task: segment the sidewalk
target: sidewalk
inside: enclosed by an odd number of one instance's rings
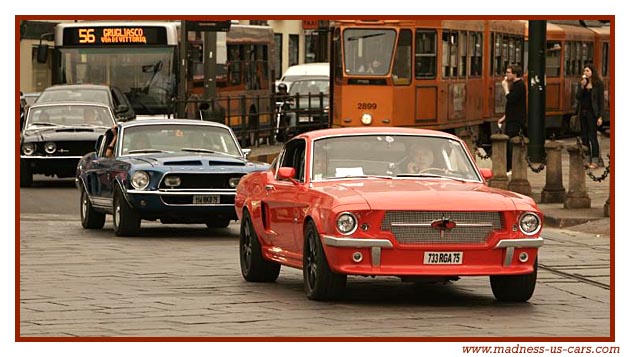
[[[563,203],[551,204],[538,204],[545,216],[545,225],[558,228],[570,227],[575,231],[606,235],[610,235],[610,218],[604,216],[604,206],[610,194],[611,172],[606,179],[601,182],[597,182],[586,176],[586,189],[591,201],[591,208],[581,209],[564,209]],[[282,145],[266,146],[253,147],[249,158],[257,161],[271,162],[281,149]],[[537,174],[528,169],[528,179],[532,188],[533,196],[536,202],[540,202],[541,193],[545,185],[546,179],[546,168]],[[575,138],[557,140],[565,147],[562,152],[563,187],[568,191],[569,185],[569,155],[565,148],[576,143]],[[600,134],[599,138],[601,155],[606,165],[609,165],[607,156],[610,152],[610,138]],[[480,167],[492,168],[491,159],[483,160],[477,157],[477,162]],[[604,168],[598,168],[592,172],[595,177],[600,177],[604,171]]]

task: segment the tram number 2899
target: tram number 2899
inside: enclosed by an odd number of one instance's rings
[[[357,104],[357,109],[362,110],[373,110],[377,109],[377,104],[375,103],[371,103],[361,102]]]

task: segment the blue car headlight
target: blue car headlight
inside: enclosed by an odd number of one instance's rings
[[[146,189],[149,184],[150,180],[149,174],[144,171],[136,171],[131,177],[131,184],[134,188],[138,190],[142,190]]]

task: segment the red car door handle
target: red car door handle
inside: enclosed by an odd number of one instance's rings
[[[275,187],[272,185],[266,185],[265,188],[266,191],[271,191],[275,190]]]

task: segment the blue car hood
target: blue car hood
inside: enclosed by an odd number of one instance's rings
[[[134,155],[127,156],[127,160],[136,167],[145,166],[157,169],[163,168],[168,171],[186,171],[227,172],[225,171],[247,173],[253,171],[259,171],[268,169],[268,164],[252,163],[243,158],[228,156],[220,154],[193,154],[185,152],[179,153],[165,153]]]

